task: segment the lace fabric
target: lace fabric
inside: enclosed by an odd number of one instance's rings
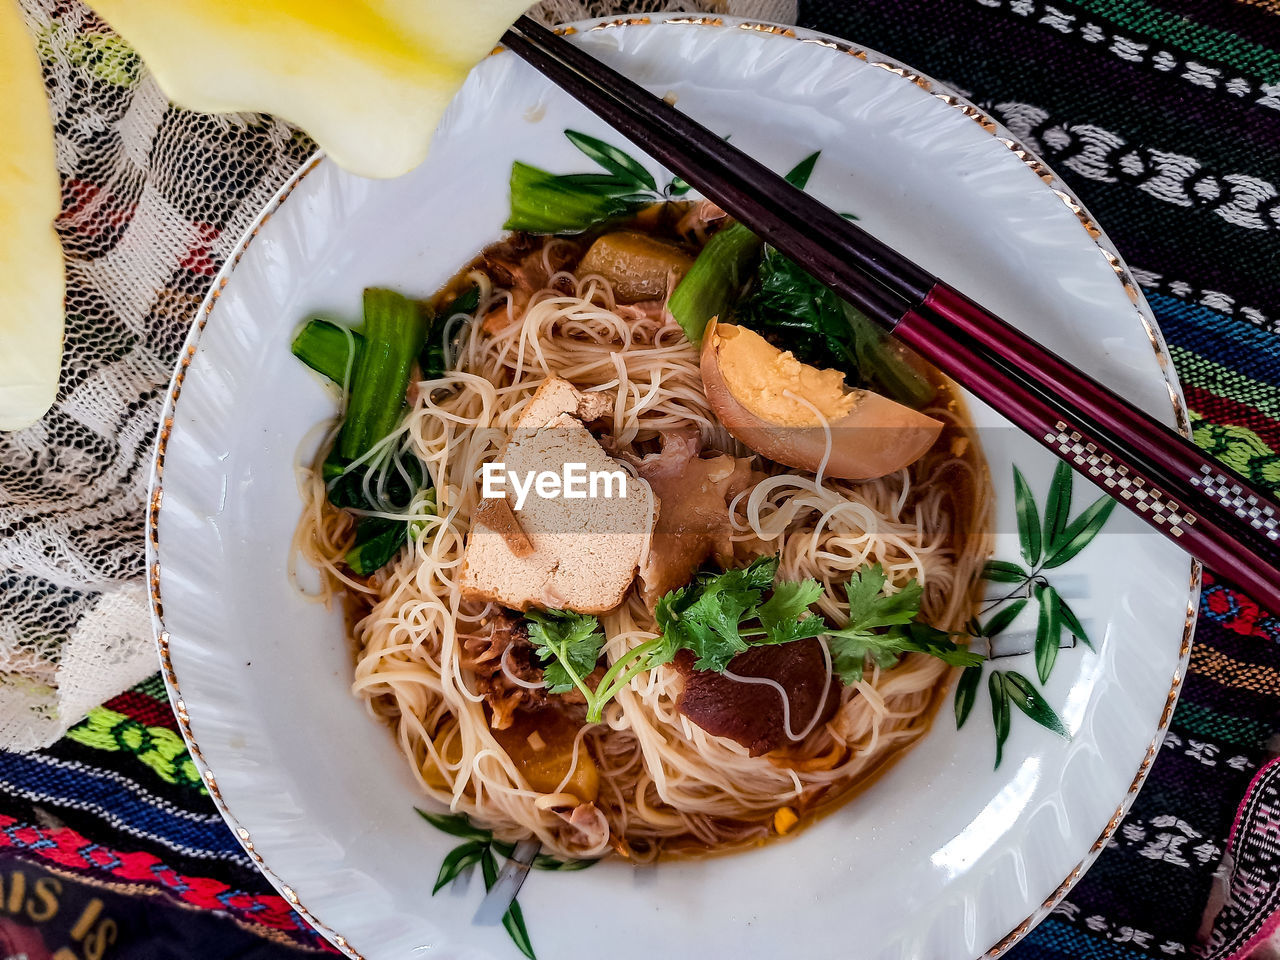
[[[91,10],[74,0],[20,0],[25,21],[40,55],[54,123],[64,206],[57,225],[67,263],[66,330],[62,373],[56,405],[37,425],[0,436],[0,748],[27,751],[49,745],[99,703],[156,671],[144,582],[145,497],[156,424],[167,383],[197,306],[228,253],[275,191],[315,149],[307,136],[279,119],[257,114],[208,115],[171,106],[136,55]],[[622,13],[638,14],[693,9],[695,5],[649,0],[547,0],[532,12],[549,23]],[[733,0],[702,5],[716,12],[789,22],[795,18],[795,0]]]

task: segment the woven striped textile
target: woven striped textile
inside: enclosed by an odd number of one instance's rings
[[[966,93],[1048,161],[1082,199],[1133,268],[1169,342],[1193,418],[1197,443],[1262,486],[1280,491],[1280,0],[801,0],[800,23],[877,49]],[[1208,575],[1190,667],[1168,738],[1133,809],[1095,865],[1054,911],[1009,952],[1018,960],[1034,958],[1244,957],[1271,931],[1280,902],[1280,766],[1267,766],[1280,712],[1280,618]],[[183,746],[157,677],[105,703],[48,750],[22,755],[0,753],[0,879],[18,866],[74,889],[201,916],[199,948],[130,946],[123,929],[113,956],[290,957],[329,950],[262,878],[215,811]],[[1235,894],[1213,930],[1206,913],[1218,870]],[[183,925],[131,927],[140,943]]]
[[[1164,332],[1187,396],[1197,443],[1265,488],[1280,491],[1280,3],[1233,0],[862,0],[801,2],[801,24],[852,38],[959,89],[1045,159],[1081,198],[1133,270]],[[1167,741],[1129,815],[1095,865],[1057,908],[1009,954],[1016,958],[1118,958],[1194,956],[1202,947],[1207,902],[1245,791],[1268,756],[1280,713],[1280,619],[1207,575],[1190,667]],[[1244,949],[1268,921],[1268,900],[1260,897],[1256,908],[1222,912],[1218,939]],[[1267,830],[1264,804],[1242,813],[1236,841]]]

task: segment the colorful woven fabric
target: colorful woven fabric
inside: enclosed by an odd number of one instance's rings
[[[1080,196],[1134,270],[1167,338],[1193,414],[1197,443],[1265,487],[1280,488],[1280,1],[1262,0],[805,0],[799,7],[801,24],[857,40],[960,89],[1046,159]],[[1010,952],[1015,959],[1186,957],[1201,951],[1207,937],[1206,904],[1228,845],[1233,844],[1236,890],[1257,892],[1259,871],[1274,871],[1277,846],[1273,831],[1276,766],[1260,779],[1280,717],[1280,618],[1208,575],[1188,675],[1169,735],[1134,808],[1096,864],[1051,915]],[[106,703],[49,750],[23,756],[0,754],[0,857],[42,864],[70,883],[78,879],[212,911],[237,929],[260,933],[266,957],[316,950],[320,941],[257,872],[211,806],[178,739],[160,685],[155,679]],[[1230,956],[1267,929],[1268,897],[1241,897],[1219,917],[1214,956]],[[219,266],[205,244],[183,268],[206,277]],[[101,185],[72,185],[69,202],[86,202]],[[200,956],[221,956],[209,940]]]
[[[210,802],[182,742],[159,676],[107,702],[49,750],[28,754],[0,753],[0,875],[11,861],[28,861],[54,873],[65,888],[80,882],[118,895],[153,899],[190,909],[213,911],[230,925],[222,951],[214,935],[201,957],[234,956],[245,949],[244,932],[263,942],[261,955],[329,950],[327,944],[265,881]],[[217,923],[206,930],[216,935]]]
[[[855,39],[962,90],[1053,166],[1103,226],[1135,273],[1165,334],[1194,419],[1196,442],[1264,487],[1280,491],[1280,79],[1280,4],[1229,0],[861,0],[801,2],[801,23]],[[1199,949],[1206,903],[1243,794],[1268,753],[1280,711],[1280,620],[1209,575],[1206,580],[1190,669],[1167,740],[1130,814],[1096,864],[1047,919],[1010,952],[1016,958],[1111,958],[1188,956]],[[1267,921],[1262,909],[1226,912],[1219,918],[1227,939]]]
[[[1248,955],[1252,948],[1270,937],[1280,924],[1280,760],[1273,760],[1260,770],[1250,785],[1232,828],[1228,844],[1230,859],[1229,895],[1204,955],[1207,960],[1234,960]],[[1261,924],[1252,921],[1265,916]]]

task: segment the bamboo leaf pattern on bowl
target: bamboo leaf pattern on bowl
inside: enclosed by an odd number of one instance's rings
[[[981,665],[964,668],[957,686],[957,690],[955,698],[955,709],[957,729],[962,728],[976,702],[978,687],[982,679],[983,669]]]
[[[995,728],[996,742],[996,756],[995,765],[997,769],[1002,760],[1003,747],[1010,731],[1010,710],[1008,693],[1003,681],[1003,675],[998,671],[993,671],[988,678],[988,684],[992,708],[993,723]]]
[[[1093,645],[1080,619],[1043,572],[1061,567],[1080,554],[1106,525],[1117,502],[1104,494],[1073,519],[1071,513],[1074,473],[1064,461],[1056,465],[1042,511],[1026,476],[1014,465],[1014,503],[1022,563],[1008,560],[988,560],[982,573],[987,583],[1010,585],[1010,589],[984,607],[985,623],[970,624],[971,640],[987,640],[988,660],[991,656],[991,639],[1006,631],[1033,600],[1037,608],[1037,622],[1033,652],[1037,678],[1041,685],[1047,683],[1058,660],[1064,630],[1092,651]],[[1041,691],[1024,674],[1011,670],[992,670],[987,679],[996,739],[996,768],[1000,765],[1010,728],[1013,706],[1036,723],[1069,740],[1070,734]],[[963,726],[975,707],[983,666],[965,668],[958,682],[954,699],[957,729]]]
[[[1046,583],[1036,582],[1032,588],[1035,598],[1039,605],[1039,615],[1035,646],[1035,656],[1037,673],[1042,684],[1047,682],[1057,658],[1061,636],[1061,620],[1059,609],[1057,592]]]
[[[1041,558],[1041,529],[1037,507],[1029,485],[1020,470],[1015,465],[1014,469],[1015,487],[1015,507],[1017,514],[1022,556],[1026,563],[1034,566]]]
[[[486,892],[492,888],[500,871],[500,858],[510,858],[516,844],[493,837],[492,832],[476,825],[464,814],[435,814],[414,808],[422,818],[441,831],[465,841],[449,852],[442,861],[432,891],[433,895],[460,878],[469,869],[479,863]],[[502,919],[502,925],[519,951],[531,960],[537,960],[519,903],[514,898]],[[584,869],[599,862],[595,860],[562,860],[546,854],[538,854],[530,865],[532,869],[564,872]]]
[[[640,188],[656,192],[657,184],[652,174],[640,163],[620,149],[599,139],[576,131],[566,130],[564,135],[587,156],[622,180],[629,180]]]
[[[1050,707],[1041,694],[1027,678],[1015,671],[1008,671],[1002,676],[1006,692],[1011,702],[1025,714],[1036,722],[1065,738],[1070,739],[1069,733],[1054,710]]]

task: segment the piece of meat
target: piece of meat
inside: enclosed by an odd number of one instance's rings
[[[693,428],[664,433],[660,452],[635,461],[638,474],[648,482],[661,505],[647,555],[640,569],[641,596],[651,611],[664,594],[687,583],[708,559],[714,557],[722,567],[732,566],[734,558],[728,503],[755,481],[749,460],[721,454],[707,458],[700,457],[702,446],[700,434]]]
[[[680,650],[673,663],[684,678],[684,687],[676,701],[676,709],[710,734],[725,737],[745,746],[754,757],[793,743],[787,732],[782,698],[774,686],[741,682],[716,672],[694,670],[695,657],[687,650]],[[821,711],[817,724],[826,723],[839,706],[839,680],[834,676],[828,676],[820,643],[812,638],[783,644],[755,646],[731,660],[729,670],[741,676],[765,677],[776,681],[788,694],[791,732],[798,734],[808,726],[816,711]]]
[[[601,851],[609,840],[610,829],[607,819],[601,810],[595,806],[594,802],[581,803],[569,810],[554,810],[553,812],[579,833],[579,845],[589,851]]]
[[[675,225],[675,232],[696,241],[700,245],[706,242],[710,227],[726,219],[727,214],[720,206],[711,201],[701,200],[693,203]]]
[[[669,315],[666,309],[666,301],[659,299],[645,300],[630,304],[616,304],[614,310],[616,314],[626,320],[639,321],[652,321],[660,325],[675,320],[669,320]]]
[[[509,325],[513,318],[518,319],[527,307],[534,293],[548,286],[552,274],[565,268],[579,259],[581,252],[580,244],[558,238],[550,239],[517,233],[505,240],[487,247],[481,256],[481,267],[499,288],[507,289],[512,296],[511,310],[502,302],[485,315],[483,326],[485,333],[495,333]]]
[[[511,727],[516,710],[539,710],[547,705],[549,695],[544,688],[531,689],[512,682],[503,670],[503,659],[506,658],[506,669],[514,676],[529,683],[541,683],[543,672],[523,618],[515,617],[501,610],[489,619],[487,634],[463,640],[463,666],[474,673],[477,692],[483,696],[491,709],[491,728],[506,729]]]

